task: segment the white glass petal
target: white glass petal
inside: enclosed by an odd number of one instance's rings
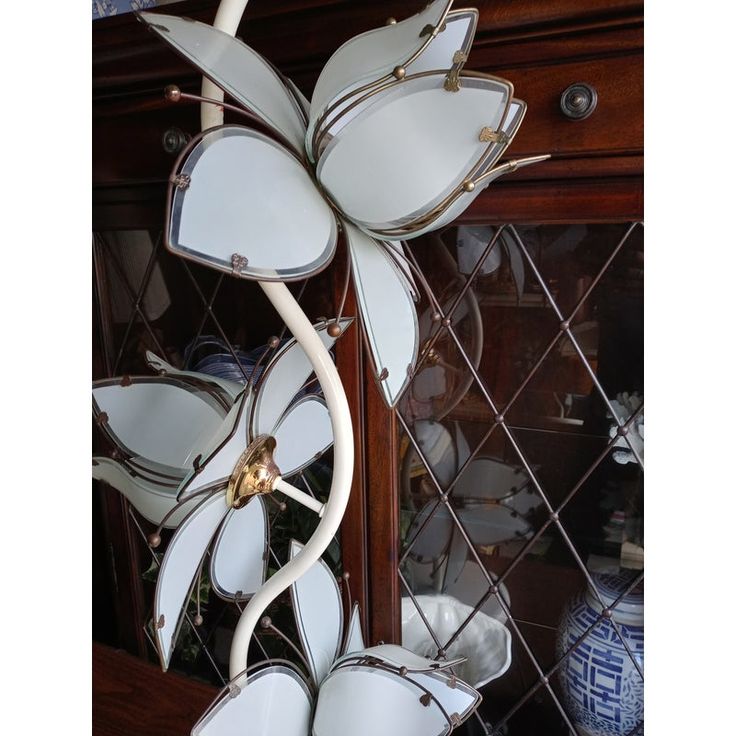
[[[482,128],[498,129],[505,115],[512,90],[510,83],[490,78],[463,77],[459,92],[451,93],[444,89],[445,74],[441,73],[407,79],[376,94],[369,106],[334,135],[319,159],[316,176],[343,213],[355,223],[368,230],[380,230],[400,227],[428,213],[461,185],[473,168],[479,165],[488,151],[489,144],[479,139]]]
[[[514,98],[510,103],[508,112],[500,127],[501,131],[509,137],[507,142],[493,144],[484,158],[483,162],[473,180],[491,171],[493,166],[508,148],[521,125],[526,112],[526,103]],[[412,239],[429,232],[438,230],[454,220],[462,214],[491,182],[490,181],[475,187],[472,192],[464,192],[435,220],[423,227],[411,233],[397,236],[406,239]]]
[[[268,517],[263,498],[256,495],[242,509],[230,509],[216,536],[211,555],[210,566],[210,577],[213,588],[220,597],[232,600],[241,600],[254,594],[263,584],[267,573],[269,532]]]
[[[244,389],[244,384],[225,379],[209,374],[202,373],[177,369],[151,351],[145,351],[146,362],[150,368],[158,373],[185,379],[192,379],[196,381],[201,381],[218,389],[221,389],[221,396],[223,396],[224,400],[229,401],[229,409],[234,400]]]
[[[343,655],[361,651],[365,649],[365,644],[360,617],[360,612],[359,605],[356,601],[353,606],[349,622],[347,634],[343,651]]]
[[[459,724],[468,718],[481,700],[480,694],[461,679],[454,678],[442,672],[436,673],[418,673],[410,676],[413,681],[430,692],[439,703],[447,714]]]
[[[511,664],[511,635],[507,628],[498,621],[482,612],[477,612],[447,651],[447,655],[453,657],[461,656],[466,659],[453,669],[460,679],[478,688],[503,674]],[[448,641],[465,622],[473,611],[473,607],[465,604],[448,595],[420,595],[415,597],[424,616],[440,641]],[[431,655],[436,653],[437,647],[414,603],[407,597],[402,602],[402,642],[417,655]]]
[[[227,412],[215,395],[205,390],[194,388],[191,383],[172,377],[136,377],[125,380],[120,378],[103,380],[93,383],[93,407],[98,420],[103,411],[107,416],[100,426],[125,454],[139,457],[178,472],[190,465],[192,460],[218,430]]]
[[[139,513],[145,518],[156,525],[160,524],[164,517],[177,506],[176,487],[163,486],[137,475],[132,475],[129,469],[114,460],[96,455],[93,459],[92,477],[108,484],[124,495]],[[186,515],[193,509],[196,503],[180,503],[177,509],[166,521],[165,528],[175,528]]]
[[[363,650],[362,654],[379,660],[391,667],[398,669],[405,667],[411,673],[437,671],[452,668],[461,663],[463,656],[450,658],[442,660],[438,660],[425,656],[421,656],[404,647],[393,644],[383,644]],[[346,660],[348,656],[341,658],[340,662]],[[445,639],[450,639],[449,634]]]
[[[338,653],[342,641],[343,627],[343,617],[342,602],[338,586],[334,576],[325,562],[321,558],[300,578],[292,585],[290,589],[299,636],[315,682],[319,684],[327,674]],[[293,559],[305,546],[292,540],[290,548],[290,559]]]
[[[446,488],[456,473],[458,468],[456,450],[454,446],[450,432],[440,423],[430,420],[420,420],[414,423],[415,438],[423,454],[427,459],[432,471],[442,487]]]
[[[408,678],[370,667],[352,666],[333,671],[325,680],[320,690],[313,726],[313,736],[373,736],[379,734],[389,736],[444,736],[452,730],[452,726],[434,699],[425,707],[419,699],[426,693]]]
[[[447,509],[440,501],[429,501],[415,516],[407,534],[407,540],[413,540],[415,535],[420,534],[410,550],[411,558],[419,562],[440,560],[447,551],[451,541],[454,526],[453,521]]]
[[[468,535],[475,545],[481,545],[488,546],[526,537],[532,532],[532,528],[528,521],[511,509],[499,504],[470,504],[457,511],[458,517],[462,523]]]
[[[323,399],[308,394],[290,407],[274,428],[273,435],[277,442],[274,454],[274,459],[281,472],[282,477],[287,478],[305,468],[325,452],[333,443],[332,427],[329,412]]]
[[[250,675],[243,686],[226,688],[192,730],[191,736],[309,736],[312,702],[312,698],[305,683],[297,673],[282,665],[273,665]]]
[[[208,131],[193,147],[183,162],[178,175],[188,177],[186,186],[173,188],[167,247],[175,253],[225,272],[259,280],[287,280],[302,279],[323,269],[334,255],[338,227],[333,212],[315,186],[306,168],[287,149],[260,133],[243,127],[225,126]]]
[[[405,253],[405,244],[400,241],[386,241],[386,245],[390,248],[389,253],[399,268],[404,277],[407,288],[411,294],[414,301],[418,303],[420,296],[416,283],[413,273],[409,265],[409,261]]]
[[[278,349],[276,353],[270,360],[258,385],[251,425],[253,437],[263,434],[272,434],[279,421],[288,407],[295,399],[307,380],[313,373],[312,364],[297,341],[293,338]],[[313,325],[324,344],[329,350],[337,340],[328,334],[326,321]],[[342,319],[339,324],[343,331],[352,323],[352,319]]]
[[[523,468],[513,466],[491,457],[475,457],[460,476],[453,490],[453,495],[457,498],[461,497],[467,500],[475,499],[480,500],[495,499],[499,500],[513,495],[529,484],[529,477]]]
[[[461,573],[466,563],[468,552],[468,547],[466,542],[459,530],[453,524],[453,533],[445,568],[444,581],[446,586],[447,581],[456,580]]]
[[[458,469],[462,468],[465,464],[471,453],[467,440],[461,428],[460,423],[456,421],[454,422],[456,451],[457,459],[457,465]],[[459,304],[459,308],[462,307],[465,302]]]
[[[178,496],[180,500],[202,489],[226,481],[230,476],[238,460],[249,444],[248,427],[252,395],[241,394],[223,421],[215,434],[199,456],[195,457],[197,467],[193,464],[179,487]]]
[[[408,72],[412,75],[426,71],[443,70],[449,70],[453,63],[453,57],[458,50],[469,56],[478,20],[478,12],[475,8],[452,11],[448,14],[444,23],[445,27],[432,41],[422,53],[409,67]]]
[[[305,128],[302,118],[291,97],[290,93],[268,62],[243,42],[206,24],[179,17],[144,12],[139,15],[163,40],[200,70],[203,74],[286,138],[299,152],[303,151]]]
[[[426,26],[437,27],[442,23],[451,4],[451,0],[433,0],[419,13],[398,23],[371,30],[350,39],[334,52],[325,65],[316,83],[311,102],[312,111],[309,130],[313,130],[320,116],[326,107],[349,88],[369,84],[386,76],[397,66],[405,66],[432,41],[431,34],[421,35]],[[312,138],[309,131],[307,137]]]
[[[419,343],[418,321],[411,293],[406,288],[404,277],[382,246],[350,223],[344,222],[344,229],[349,247],[353,279],[363,324],[382,393],[388,406],[394,407],[408,384],[411,371],[416,363]]]
[[[163,670],[167,669],[198,569],[215,532],[227,513],[226,492],[222,490],[205,499],[181,522],[168,546],[159,572],[154,601],[154,626],[159,654]]]

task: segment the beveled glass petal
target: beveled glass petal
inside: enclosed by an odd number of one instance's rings
[[[358,652],[365,649],[365,645],[360,617],[360,612],[359,605],[356,601],[353,605],[342,655]]]
[[[273,665],[248,676],[246,683],[239,686],[230,685],[222,692],[192,730],[191,736],[309,736],[312,702],[312,698],[308,688],[301,676],[291,669],[282,665]]]
[[[411,293],[407,290],[404,277],[382,246],[350,223],[344,222],[344,229],[349,248],[353,280],[363,325],[383,397],[389,407],[394,407],[407,386],[418,355],[419,339],[418,321]]]
[[[221,490],[206,498],[180,523],[166,550],[157,581],[154,602],[154,624],[156,641],[162,668],[167,670],[197,572],[214,534],[228,511],[225,490]]]
[[[269,534],[268,517],[263,498],[255,495],[243,508],[230,510],[217,533],[212,550],[210,564],[210,577],[213,589],[221,597],[228,600],[241,600],[251,596],[262,586],[266,576],[268,565],[268,546]]]
[[[248,426],[253,397],[242,393],[235,402],[216,432],[200,454],[194,458],[178,490],[178,498],[181,500],[202,489],[228,480],[238,460],[249,444]]]
[[[177,369],[151,351],[146,351],[145,355],[147,364],[151,369],[160,374],[177,377],[185,380],[190,379],[196,381],[201,381],[220,391],[223,401],[228,402],[228,408],[230,408],[234,400],[244,389],[244,384],[215,376],[211,374],[202,373]]]
[[[313,372],[312,364],[297,340],[293,338],[280,346],[274,356],[270,359],[256,388],[256,397],[252,414],[251,431],[252,438],[261,434],[272,434],[287,408],[295,399],[307,380]],[[326,348],[330,349],[337,340],[327,333],[328,322],[318,322],[314,327]],[[351,318],[341,319],[339,324],[343,331],[353,322]]]
[[[281,472],[282,477],[287,478],[299,472],[320,457],[333,443],[332,426],[328,409],[323,399],[308,394],[289,407],[275,427],[272,433],[277,443],[274,452],[274,459]]]
[[[397,67],[405,67],[432,42],[432,33],[421,34],[427,26],[435,28],[441,25],[451,4],[451,0],[433,0],[419,13],[394,25],[388,25],[368,31],[350,39],[337,49],[324,66],[315,86],[311,102],[311,114],[307,140],[311,139],[311,134],[327,106],[333,103],[349,89],[367,85],[386,77]]]
[[[334,135],[320,157],[316,176],[332,199],[346,216],[362,228],[372,232],[397,228],[427,215],[451,196],[481,163],[492,146],[480,134],[486,127],[496,131],[505,117],[513,89],[510,83],[496,78],[461,76],[462,85],[456,93],[444,89],[445,73],[428,73],[391,85],[374,95],[370,104]]]
[[[93,383],[93,411],[100,427],[124,455],[139,458],[144,465],[150,460],[152,470],[179,476],[218,430],[227,412],[219,397],[212,391],[176,377],[154,377],[142,376],[99,380]]]
[[[409,66],[408,72],[412,75],[426,71],[449,70],[454,63],[453,58],[457,51],[464,53],[465,57],[469,56],[478,21],[478,11],[473,8],[449,12],[444,23],[444,27],[415,61]]]
[[[420,295],[409,261],[405,253],[405,244],[400,241],[386,241],[389,250],[389,254],[395,262],[404,278],[407,289],[410,292],[415,303],[419,301]]]
[[[95,456],[93,460],[92,477],[108,484],[124,495],[127,499],[142,516],[156,525],[160,524],[164,517],[177,506],[176,486],[162,486],[138,474],[134,476],[126,466],[107,457]],[[195,506],[191,503],[180,503],[178,508],[166,521],[164,528],[175,528],[180,522]]]
[[[191,63],[218,86],[251,111],[255,113],[285,138],[297,151],[302,152],[305,132],[303,120],[292,99],[291,94],[269,63],[243,42],[209,25],[185,18],[153,13],[143,12],[138,15],[159,37]]]
[[[508,136],[506,142],[499,142],[491,145],[473,179],[486,175],[492,170],[494,165],[508,148],[522,123],[526,112],[526,103],[517,99],[512,99],[507,113],[499,129]],[[491,179],[478,185],[470,192],[462,192],[450,205],[444,213],[440,213],[436,218],[412,232],[403,234],[397,233],[396,238],[412,239],[441,228],[453,221],[462,214],[491,182]],[[385,237],[395,237],[386,235]]]
[[[452,725],[433,697],[426,706],[420,700],[427,692],[408,678],[384,670],[363,666],[354,665],[333,671],[322,684],[318,698],[312,732],[314,736],[375,736],[379,734],[390,736],[444,736],[452,731]]]
[[[342,602],[338,586],[334,576],[325,562],[321,558],[291,586],[290,590],[298,632],[314,681],[319,685],[327,674],[338,653],[342,641],[343,627],[343,617]],[[290,559],[294,559],[305,546],[292,539],[290,547]]]
[[[194,143],[183,161],[171,187],[172,195],[166,246],[174,253],[219,270],[245,278],[269,281],[303,279],[326,267],[334,255],[337,237],[337,225],[334,214],[317,189],[304,165],[280,144],[253,130],[237,126],[223,126],[207,131]]]

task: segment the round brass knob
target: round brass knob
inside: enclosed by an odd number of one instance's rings
[[[566,117],[572,120],[581,120],[590,116],[596,108],[598,99],[597,92],[594,87],[586,83],[573,83],[562,92],[560,99],[560,106],[561,110]]]

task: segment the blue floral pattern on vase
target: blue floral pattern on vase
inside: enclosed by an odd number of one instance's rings
[[[602,608],[589,590],[574,597],[567,606],[561,620],[557,642],[557,656],[562,657],[591,626],[595,625],[575,650],[570,653],[561,667],[560,674],[564,703],[572,719],[584,734],[592,736],[626,736],[644,721],[643,680],[612,623],[607,618],[596,623]],[[643,593],[633,592],[623,598],[613,611],[613,618],[641,670],[644,660]],[[605,604],[609,607],[631,583],[631,578],[624,575],[598,574],[592,576]]]

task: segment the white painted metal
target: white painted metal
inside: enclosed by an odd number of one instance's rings
[[[324,561],[320,559],[291,586],[291,593],[298,633],[314,680],[318,686],[327,675],[338,654],[342,642],[343,624],[342,600],[336,580]],[[290,548],[290,559],[296,559],[303,552],[304,546],[292,540]]]
[[[317,189],[306,167],[280,144],[259,132],[238,126],[226,126],[209,132],[192,148],[180,169],[181,174],[191,177],[187,187],[174,189],[169,235],[169,247],[173,252],[232,274],[234,253],[247,259],[238,269],[240,277],[264,280],[291,280],[304,278],[324,268],[334,255],[337,239],[337,223],[333,212]]]
[[[484,157],[489,145],[478,138],[484,126],[496,130],[502,122],[512,90],[511,84],[491,79],[465,77],[459,92],[449,93],[444,89],[445,73],[440,73],[411,79],[377,94],[371,104],[332,138],[320,157],[317,167],[317,178],[345,215],[368,231],[399,227],[427,213],[453,192],[467,177],[471,169]]]
[[[288,497],[294,500],[318,514],[321,518],[325,505],[310,495],[291,485],[282,478],[279,478],[274,485],[276,489]]]
[[[271,433],[277,442],[274,452],[274,459],[283,477],[287,478],[295,474],[316,460],[332,445],[333,439],[329,412],[323,400],[317,396],[307,395],[288,408]]]
[[[212,550],[210,564],[210,575],[212,586],[221,597],[233,600],[240,600],[250,597],[263,583],[266,577],[268,562],[268,518],[265,502],[261,496],[255,496],[243,508],[230,510],[217,533]]]
[[[241,689],[227,688],[192,730],[192,736],[245,736],[249,734],[256,736],[307,736],[311,719],[312,699],[305,683],[297,673],[285,666],[275,665],[261,670],[249,677],[247,683],[242,683]]]
[[[291,94],[269,63],[247,45],[210,25],[184,18],[156,13],[141,12],[140,16],[164,41],[190,61],[198,69],[245,107],[286,138],[299,153],[303,152],[305,125]]]
[[[214,534],[227,512],[226,491],[222,490],[205,499],[182,521],[168,546],[159,572],[154,599],[154,621],[155,635],[162,668],[167,669],[196,574]]]
[[[382,247],[377,242],[353,225],[344,220],[343,226],[349,248],[353,280],[364,327],[377,375],[387,370],[387,376],[378,382],[386,403],[391,407],[395,406],[410,378],[410,371],[416,363],[419,344],[419,327],[415,308],[411,293],[407,288],[401,270]]]

